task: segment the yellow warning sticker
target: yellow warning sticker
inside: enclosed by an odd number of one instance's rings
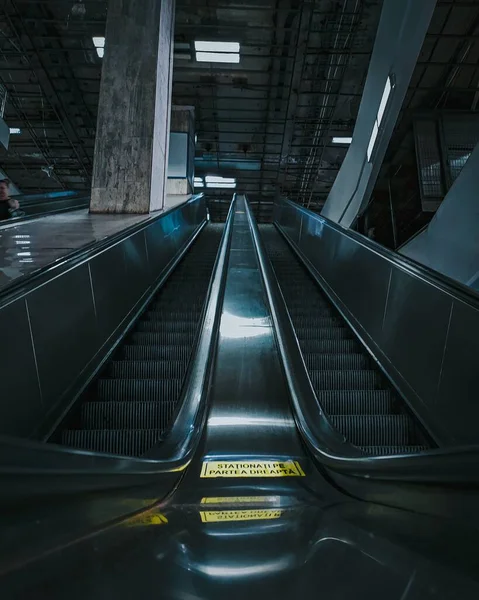
[[[263,504],[275,502],[279,501],[279,496],[243,496],[241,497],[205,497],[201,499],[201,504],[231,504],[231,505],[243,503],[259,504]]]
[[[297,477],[305,475],[301,467],[297,461],[212,461],[208,462],[203,462],[200,478],[216,478],[223,477],[236,478],[259,477]]]
[[[127,527],[142,526],[163,525],[168,523],[168,519],[164,515],[160,513],[153,514],[149,514],[145,515],[143,514],[133,517],[126,522]]]
[[[232,521],[268,520],[277,519],[282,516],[283,512],[282,510],[274,509],[258,509],[254,510],[238,510],[216,511],[200,511],[200,515],[202,523],[234,522]]]

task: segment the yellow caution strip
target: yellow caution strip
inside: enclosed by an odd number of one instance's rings
[[[127,527],[160,525],[164,525],[168,523],[168,519],[164,515],[160,513],[155,513],[153,514],[141,514],[131,518],[125,523]]]
[[[210,462],[203,462],[200,478],[217,478],[221,477],[232,478],[267,477],[301,477],[306,475],[297,461],[208,461]]]
[[[238,521],[265,520],[279,519],[282,515],[284,511],[276,509],[257,509],[255,510],[238,510],[216,511],[200,511],[200,516],[203,523],[233,522]]]
[[[239,497],[205,497],[201,499],[201,504],[231,504],[231,505],[243,503],[259,504],[263,504],[275,502],[279,500],[279,496],[243,496]]]

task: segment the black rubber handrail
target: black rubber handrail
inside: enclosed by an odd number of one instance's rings
[[[153,449],[143,459],[72,449],[60,446],[4,436],[0,436],[0,477],[8,476],[17,478],[31,476],[37,477],[48,476],[62,482],[58,477],[65,477],[64,486],[67,491],[72,478],[94,478],[87,480],[86,489],[101,489],[109,486],[108,477],[126,479],[130,476],[137,481],[146,476],[165,474],[183,471],[191,461],[201,436],[206,415],[206,401],[217,342],[227,271],[229,250],[231,242],[235,200],[234,196],[220,244],[208,290],[203,317],[202,328],[187,375],[182,394],[182,405],[165,439],[158,447]]]
[[[312,217],[324,226],[329,228],[344,236],[353,240],[369,250],[379,255],[393,265],[425,282],[430,285],[442,290],[447,294],[464,302],[476,309],[479,309],[479,293],[471,288],[412,259],[391,250],[353,230],[345,228],[332,221],[297,204],[285,198],[281,198],[278,202],[283,202],[293,207],[296,211],[306,213],[308,217]]]
[[[414,454],[372,457],[363,455],[360,450],[350,444],[331,424],[317,397],[307,371],[296,334],[277,279],[265,250],[255,221],[247,203],[247,214],[253,234],[253,238],[274,325],[278,346],[290,392],[296,423],[309,450],[319,463],[335,471],[368,479],[373,479],[420,483],[463,484],[479,484],[479,446],[472,446],[436,449]]]
[[[199,200],[203,197],[202,193],[194,196],[184,203],[149,217],[145,216],[145,219],[101,240],[89,243],[66,254],[56,261],[48,264],[31,273],[18,277],[0,290],[0,307],[5,303],[13,301],[16,297],[24,295],[34,288],[51,278],[60,274],[66,269],[70,269],[90,259],[94,256],[134,235],[174,211],[186,205]]]

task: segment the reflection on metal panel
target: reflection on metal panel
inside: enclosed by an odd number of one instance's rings
[[[34,436],[40,431],[45,431],[61,415],[81,384],[93,373],[107,353],[122,334],[142,304],[156,288],[160,279],[175,258],[179,256],[197,230],[206,220],[205,198],[197,197],[189,202],[126,234],[124,238],[98,250],[93,249],[87,257],[80,260],[73,259],[25,283],[19,291],[5,291],[0,298],[0,329],[11,342],[0,355],[0,433],[11,435]]]

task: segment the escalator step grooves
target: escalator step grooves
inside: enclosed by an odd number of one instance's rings
[[[98,383],[97,394],[97,400],[107,402],[136,401],[174,401],[178,396],[182,383],[182,379],[158,380],[116,379],[100,379]]]
[[[82,422],[85,428],[98,430],[103,429],[119,429],[162,430],[166,429],[176,406],[176,402],[171,401],[169,402],[125,402],[121,403],[113,402],[87,402],[82,407]]]
[[[420,453],[425,451],[429,449],[428,446],[422,445],[410,446],[366,446],[361,448],[365,453],[371,456],[379,456],[388,455]]]
[[[322,340],[331,339],[347,339],[352,337],[352,333],[347,327],[316,328],[312,326],[310,327],[296,328],[297,337],[301,340],[314,340],[318,338]]]
[[[109,377],[120,379],[181,379],[184,375],[186,368],[186,363],[183,361],[156,361],[152,360],[148,361],[113,361],[109,364],[108,373]]]
[[[157,294],[125,340],[86,395],[85,400],[70,427],[61,432],[61,442],[66,445],[87,450],[130,456],[140,456],[161,440],[176,410],[201,317],[212,272],[224,226],[210,224],[202,232]]]
[[[311,370],[351,370],[368,369],[370,365],[370,361],[367,356],[360,354],[338,354],[330,354],[310,353],[304,355],[305,365]]]
[[[359,346],[357,341],[353,339],[344,340],[346,339],[339,340],[331,339],[314,339],[312,340],[300,340],[300,346],[304,353],[314,353],[318,354],[322,353],[327,354],[335,354],[357,353]]]
[[[421,427],[405,409],[402,401],[395,393],[356,338],[346,323],[331,304],[315,281],[284,239],[273,225],[261,225],[260,229],[264,243],[286,303],[312,383],[318,398],[333,426],[345,436],[347,440],[367,453],[375,456],[419,452],[428,448]]]
[[[131,339],[134,344],[155,346],[174,345],[192,345],[194,338],[194,332],[185,333],[183,332],[163,332],[159,333],[143,332],[139,331],[132,334]]]
[[[157,443],[161,441],[163,432],[159,430],[66,430],[62,432],[62,444],[74,448],[106,453],[128,456],[140,456],[147,451]]]
[[[332,425],[339,431],[353,444],[357,446],[402,446],[415,445],[415,429],[414,422],[406,415],[332,415],[330,418]]]
[[[320,391],[317,395],[320,402],[327,414],[332,415],[381,415],[394,414],[397,404],[393,395],[389,390],[359,391]]]
[[[310,374],[313,385],[317,391],[328,390],[368,390],[381,389],[383,386],[382,378],[378,372],[370,370],[346,370],[340,371],[336,370],[324,371],[311,370]]]
[[[197,321],[169,321],[163,320],[159,321],[145,320],[138,323],[137,331],[142,332],[147,332],[167,334],[172,333],[187,333],[194,336],[197,326]]]
[[[120,352],[121,355],[124,360],[141,361],[145,361],[166,360],[170,358],[175,361],[187,362],[192,348],[188,345],[173,345],[161,347],[156,346],[136,345],[124,345]]]

